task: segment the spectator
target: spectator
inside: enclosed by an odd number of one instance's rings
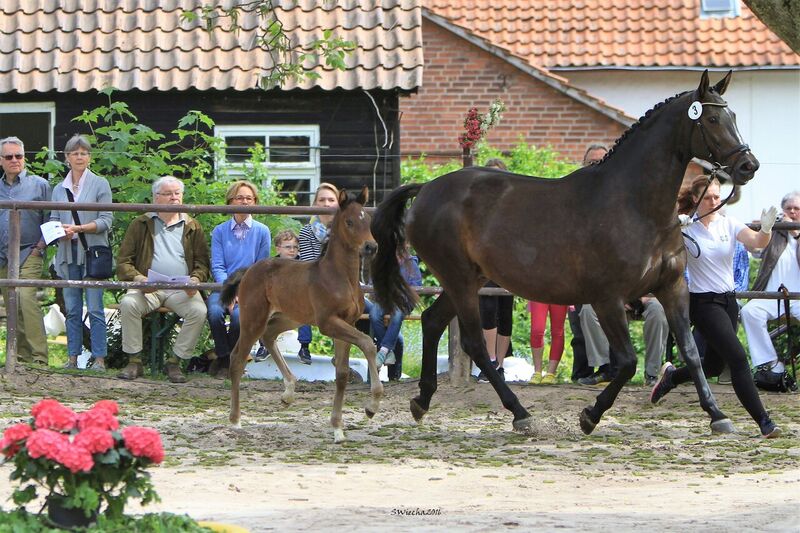
[[[656,298],[644,297],[625,307],[630,311],[641,316],[644,321],[645,359],[645,385],[650,386],[655,384],[661,364],[662,358],[666,351],[666,344],[669,331],[669,327],[664,310]],[[589,365],[598,367],[598,371],[591,375],[578,380],[579,385],[596,385],[609,382],[616,375],[611,371],[610,356],[610,346],[597,317],[591,305],[584,305],[580,313],[581,325],[586,341],[586,347]]]
[[[312,216],[309,223],[302,227],[298,238],[299,246],[299,260],[304,261],[314,261],[320,259],[323,248],[323,243],[327,240],[330,224],[334,217],[333,213]],[[335,186],[329,183],[321,183],[317,189],[313,201],[313,206],[333,208],[338,207],[338,201],[339,191]],[[298,340],[301,346],[298,356],[301,362],[305,364],[311,364],[309,345],[312,340],[312,334],[311,325],[301,325],[298,331]]]
[[[530,339],[534,369],[534,373],[530,381],[534,384],[556,384],[556,371],[564,351],[564,327],[568,306],[542,303],[530,301],[528,305],[531,316],[531,330]],[[551,340],[548,369],[546,373],[542,375],[543,367],[544,337],[545,327],[548,311],[550,316]]]
[[[752,299],[742,308],[741,315],[749,346],[752,364],[756,368],[755,381],[757,386],[770,390],[788,391],[784,384],[787,374],[784,363],[780,361],[767,330],[767,321],[776,319],[782,316],[774,300]],[[752,290],[776,292],[782,284],[791,292],[800,292],[800,251],[797,246],[800,230],[776,230],[762,255],[762,262]],[[800,191],[794,191],[783,197],[781,204],[784,220],[792,222],[800,222]],[[792,305],[790,309],[793,316],[800,320],[800,305]]]
[[[365,300],[366,305],[365,309],[369,315],[371,328],[378,345],[377,364],[379,370],[383,363],[387,365],[388,380],[397,381],[402,377],[402,361],[404,344],[401,329],[405,316],[401,311],[396,309],[389,317],[387,323],[385,310],[376,303]],[[422,277],[419,267],[419,258],[411,255],[406,249],[397,254],[402,276],[411,287],[422,287]]]
[[[491,364],[497,369],[501,377],[505,380],[503,361],[509,350],[513,324],[513,295],[487,295],[479,297],[479,308],[483,333]],[[483,166],[506,171],[507,167],[502,160],[496,158],[487,160]],[[489,383],[488,379],[481,370],[477,379],[480,383]],[[489,280],[483,287],[490,288],[500,288],[494,281]]]
[[[295,260],[299,260],[299,243],[297,235],[291,230],[283,230],[276,235],[274,242],[277,253],[276,257],[286,259]]]
[[[700,217],[684,229],[684,233],[693,239],[688,259],[690,306],[690,319],[706,340],[706,353],[702,363],[702,369],[707,377],[718,376],[725,361],[731,369],[733,387],[740,402],[759,426],[762,435],[768,438],[780,436],[781,430],[773,422],[762,404],[750,372],[746,352],[737,337],[738,305],[735,298],[732,266],[736,239],[752,249],[765,247],[769,243],[776,216],[775,207],[762,211],[760,232],[754,231],[732,217],[721,214],[716,208],[720,205],[720,189],[718,181],[712,180],[704,194],[707,178],[701,177],[693,181],[690,188],[681,192],[679,204],[684,205],[690,202],[699,205],[697,212]],[[668,361],[663,366],[651,394],[651,402],[656,403],[677,385],[692,380],[688,366],[677,369]]]
[[[573,336],[571,343],[573,354],[573,365],[571,379],[573,382],[577,382],[582,378],[588,377],[594,375],[594,368],[589,366],[584,335],[581,327],[580,316],[580,312],[582,307],[579,303],[574,306],[571,306],[568,311],[568,319]],[[585,167],[599,162],[604,158],[608,151],[605,146],[598,144],[592,144],[586,150],[581,164]],[[612,366],[616,359],[612,348],[609,355]]]
[[[212,230],[211,241],[211,273],[215,282],[222,283],[239,268],[248,268],[259,260],[268,258],[270,253],[271,239],[269,228],[261,222],[255,221],[247,211],[248,206],[257,205],[259,200],[256,186],[249,181],[239,180],[231,184],[226,191],[226,205],[241,206],[243,212],[233,214],[231,219],[219,224]],[[215,378],[227,380],[229,368],[231,351],[239,338],[239,309],[237,304],[230,311],[222,305],[219,292],[214,291],[207,299],[208,319],[217,359]],[[230,317],[229,323],[226,327],[226,316]]]
[[[111,211],[77,211],[78,220],[74,219],[73,210],[61,210],[51,212],[50,219],[60,221],[66,234],[58,243],[58,248],[53,264],[56,272],[61,279],[82,280],[86,277],[86,253],[90,246],[109,246],[109,234],[114,216]],[[77,369],[77,358],[83,352],[84,297],[88,311],[90,327],[90,344],[93,361],[92,369],[105,371],[105,358],[107,354],[107,329],[104,310],[102,288],[66,288],[62,290],[65,305],[68,360],[64,368]],[[52,198],[53,202],[68,202],[108,204],[112,203],[112,192],[107,180],[95,174],[88,168],[91,161],[91,145],[83,135],[74,135],[66,144],[64,151],[69,171],[64,179],[53,191]]]
[[[171,212],[149,212],[134,219],[128,227],[120,247],[117,263],[117,275],[120,281],[147,282],[149,269],[167,276],[189,276],[192,283],[204,282],[209,276],[209,259],[207,246],[201,225],[185,213]],[[117,377],[131,381],[143,375],[142,356],[142,317],[163,305],[183,318],[183,323],[173,345],[173,355],[167,360],[166,369],[168,379],[175,384],[187,381],[179,366],[179,359],[190,359],[198,341],[206,318],[206,305],[196,289],[130,289],[123,297],[120,303],[123,352],[129,356],[129,363]],[[154,206],[182,205],[184,183],[173,176],[164,176],[154,182],[152,189]]]
[[[0,163],[4,174],[0,182],[0,200],[24,202],[29,201],[49,201],[51,197],[51,188],[47,181],[40,177],[28,173],[25,169],[25,154],[23,142],[16,137],[8,137],[0,140]],[[41,309],[36,296],[37,289],[33,287],[18,287],[18,313],[17,344],[19,361],[47,366],[48,362],[47,341]],[[40,227],[46,220],[44,211],[36,210],[20,210],[19,279],[43,279],[43,263],[46,252],[46,244],[42,237]],[[1,210],[0,215],[0,277],[8,279],[9,215],[9,210]],[[8,287],[3,287],[1,291],[7,307],[8,297]]]

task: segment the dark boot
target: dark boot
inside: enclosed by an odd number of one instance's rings
[[[185,376],[182,372],[178,363],[172,362],[168,362],[165,367],[165,370],[167,374],[168,380],[173,383],[185,383],[187,380]]]
[[[129,380],[134,380],[144,375],[143,367],[140,356],[130,356],[128,365],[116,376],[120,379]]]
[[[217,366],[216,370],[214,374],[214,378],[224,380],[229,378],[229,374],[230,356],[226,356],[224,357],[219,357],[217,361]]]

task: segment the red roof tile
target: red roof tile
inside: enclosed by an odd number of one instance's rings
[[[689,67],[800,67],[800,55],[795,53],[757,18],[744,4],[740,4],[740,15],[732,18],[700,18],[700,0],[504,0],[500,8],[495,0],[428,0],[424,5],[431,12],[447,19],[495,45],[501,47],[533,64],[550,69],[566,68]]]

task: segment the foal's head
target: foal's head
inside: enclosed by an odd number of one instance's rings
[[[339,194],[339,211],[333,221],[332,234],[353,249],[358,249],[361,256],[367,258],[373,256],[377,250],[377,244],[370,230],[371,216],[363,209],[368,200],[368,189],[365,185],[357,196],[349,194],[343,189]]]
[[[737,127],[735,114],[721,97],[730,82],[732,71],[713,87],[709,85],[708,73],[706,70],[702,75],[699,87],[692,95],[693,102],[687,112],[695,124],[692,139],[692,152],[698,157],[716,162],[724,166],[737,185],[743,185],[749,181],[759,167],[759,162],[750,151],[748,145],[744,143]]]

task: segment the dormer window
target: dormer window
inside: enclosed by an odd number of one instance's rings
[[[740,15],[739,0],[701,0],[701,18],[713,18],[736,17]]]

